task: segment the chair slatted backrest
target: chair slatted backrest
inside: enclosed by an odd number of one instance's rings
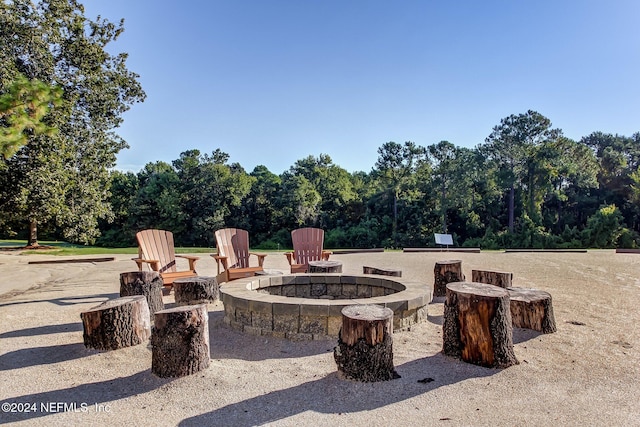
[[[138,246],[139,257],[144,259],[160,261],[160,273],[176,271],[176,265],[174,244],[173,233],[165,230],[151,229],[139,231],[136,235]]]
[[[219,256],[223,256],[228,257],[228,264],[229,268],[245,268],[249,267],[249,236],[248,231],[242,229],[232,228],[227,228],[225,229],[220,229],[215,232],[216,244]]]
[[[294,257],[296,264],[307,264],[311,261],[318,261],[322,259],[322,255],[324,238],[324,230],[316,228],[302,228],[294,230],[291,233],[293,246]]]

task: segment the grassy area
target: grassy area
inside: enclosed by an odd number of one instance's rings
[[[137,254],[137,248],[133,247],[127,248],[107,248],[91,246],[75,245],[66,242],[50,241],[40,241],[39,244],[43,246],[49,246],[53,249],[43,249],[24,251],[24,253],[33,254],[59,255],[63,256],[78,255],[91,255],[114,254]],[[195,248],[193,247],[185,248],[177,247],[175,253],[215,253],[215,248]],[[0,249],[5,248],[15,248],[24,247],[26,243],[24,240],[0,240]]]

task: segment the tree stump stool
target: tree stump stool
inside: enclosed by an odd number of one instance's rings
[[[509,272],[490,271],[480,270],[472,270],[472,282],[483,283],[494,285],[502,288],[506,288],[511,287],[513,275],[513,273]]]
[[[132,272],[120,273],[120,297],[128,296],[141,295],[145,296],[152,317],[156,311],[164,310],[164,304],[162,295],[163,285],[163,280],[158,272],[152,271],[136,271]]]
[[[393,329],[393,313],[391,309],[375,305],[354,305],[342,308],[342,327],[339,333],[338,345],[334,349],[334,358],[337,364],[338,372],[346,378],[366,382],[384,381],[394,379],[399,377],[393,366],[392,335]]]
[[[380,268],[365,266],[363,266],[363,274],[369,274],[382,275],[396,277],[400,277],[402,276],[402,272],[401,270],[386,268]]]
[[[462,272],[462,260],[447,260],[445,261],[439,261],[435,263],[434,272],[434,297],[442,297],[446,295],[446,284],[453,282],[460,282],[466,280]]]
[[[556,327],[552,304],[552,298],[550,294],[544,291],[533,289],[511,287],[506,289],[510,296],[510,308],[513,327],[532,329],[546,334],[556,332]]]
[[[186,376],[208,368],[210,361],[209,330],[208,323],[208,314],[205,304],[178,307],[160,311],[155,313],[155,323],[151,335],[152,357],[152,372],[162,378]]]
[[[83,338],[85,347],[100,350],[112,350],[141,344],[150,337],[150,317],[148,305],[144,295],[122,297],[109,300],[80,314],[84,329]]]
[[[444,305],[443,332],[443,351],[446,355],[462,359],[467,362],[487,367],[505,368],[519,363],[514,355],[512,336],[512,326],[509,294],[507,290],[489,284],[460,282],[446,284],[446,297]]]
[[[310,273],[342,273],[342,263],[338,261],[310,261],[308,271]]]
[[[218,300],[219,296],[219,286],[216,277],[209,277],[200,276],[196,277],[182,278],[174,280],[173,285],[175,301],[178,306],[185,305],[190,305],[212,303]]]

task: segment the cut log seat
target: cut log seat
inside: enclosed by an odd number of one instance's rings
[[[552,304],[552,298],[550,294],[544,291],[534,289],[511,287],[506,289],[510,296],[510,307],[513,327],[525,328],[535,330],[546,334],[556,332],[556,327]]]
[[[135,271],[120,273],[120,297],[138,295],[142,295],[146,298],[149,308],[150,314],[153,320],[154,313],[164,309],[164,304],[162,295],[163,291],[163,280],[159,272],[152,271]]]
[[[150,332],[150,317],[148,305],[145,297],[140,295],[122,297],[109,300],[87,311],[80,314],[84,329],[83,338],[85,347],[100,350],[112,350],[141,344],[149,338]]]
[[[206,305],[199,305],[183,306],[156,312],[154,326],[151,337],[152,355],[152,372],[156,375],[163,378],[172,377],[180,377],[192,374],[207,368],[210,362],[210,355],[208,317]]]
[[[380,268],[367,266],[363,266],[363,274],[369,274],[382,275],[396,277],[402,277],[402,271],[397,269],[387,268]]]
[[[219,287],[216,277],[210,277],[199,276],[195,277],[178,279],[173,282],[175,301],[178,306],[183,305],[190,305],[206,303],[213,303],[218,300],[219,294]]]
[[[478,270],[473,269],[472,272],[472,282],[484,283],[493,285],[505,288],[511,287],[513,278],[513,273],[509,272]]]
[[[342,273],[342,263],[338,261],[321,260],[319,261],[309,261],[308,273]]]
[[[444,306],[443,329],[443,351],[446,355],[462,359],[467,362],[487,367],[505,368],[518,363],[513,349],[512,332],[512,326],[509,295],[508,291],[493,285],[470,282],[454,282],[446,285],[446,296]]]
[[[434,269],[434,297],[442,297],[446,295],[446,287],[447,283],[464,281],[465,278],[462,272],[462,260],[446,260],[436,262]]]
[[[375,305],[354,305],[342,308],[342,327],[340,331],[338,344],[334,349],[334,360],[336,361],[339,373],[346,378],[364,382],[384,381],[394,379],[399,377],[393,366],[392,335],[393,329],[393,313],[391,309]]]

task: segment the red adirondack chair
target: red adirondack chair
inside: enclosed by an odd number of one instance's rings
[[[291,267],[291,273],[304,273],[308,271],[308,263],[311,261],[324,261],[328,260],[332,252],[323,250],[324,236],[324,230],[316,228],[302,228],[291,231],[293,246],[293,252],[285,253],[288,261]]]

